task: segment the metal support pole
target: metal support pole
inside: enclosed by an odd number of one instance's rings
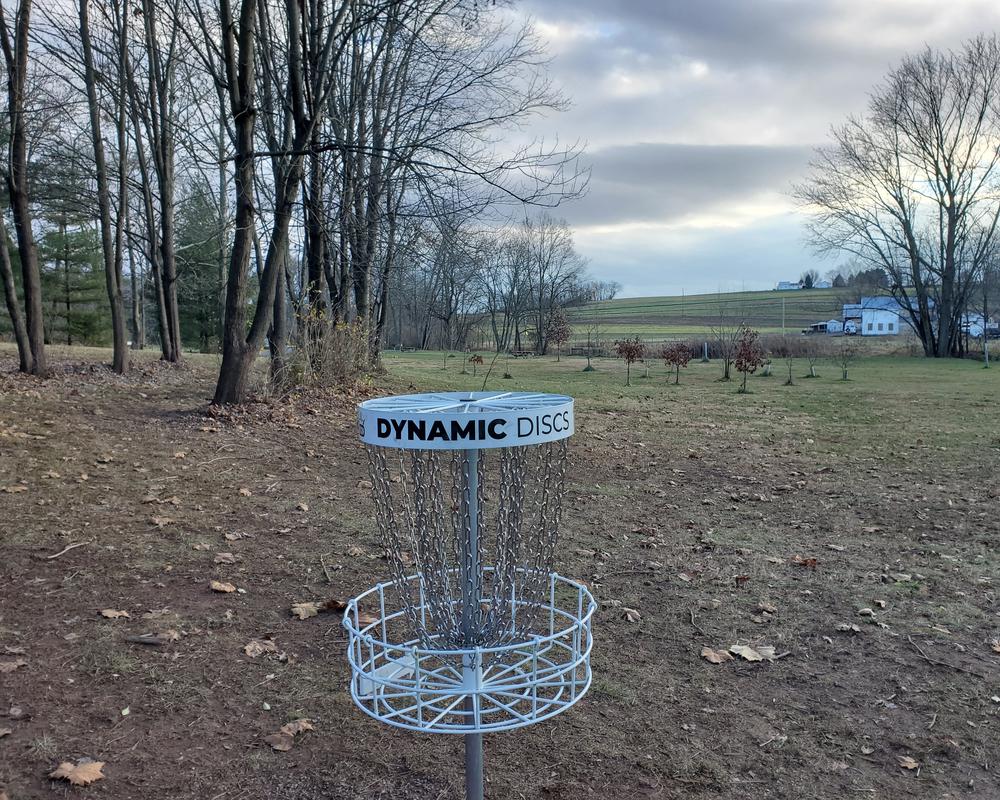
[[[466,647],[474,646],[475,629],[481,590],[480,584],[478,528],[478,470],[479,450],[470,449],[464,452],[464,471],[467,476],[465,483],[463,501],[468,512],[469,528],[467,540],[469,549],[465,556],[465,562],[469,570],[463,581],[462,620]],[[484,787],[482,733],[465,734],[465,779],[467,800],[483,800]],[[468,691],[479,687],[482,666],[477,657],[466,656],[463,662],[463,683]],[[467,696],[464,705],[466,722],[478,720],[477,699],[473,696]]]

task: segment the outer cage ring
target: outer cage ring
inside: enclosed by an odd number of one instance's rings
[[[528,639],[491,647],[437,649],[420,645],[419,639],[389,642],[389,625],[406,622],[404,609],[391,603],[395,583],[388,581],[377,584],[350,601],[342,619],[349,638],[347,654],[351,669],[351,696],[357,706],[369,716],[396,727],[429,733],[471,734],[517,729],[547,719],[572,707],[588,691],[591,681],[590,655],[593,644],[591,621],[598,605],[585,585],[551,572],[547,599],[539,609],[540,632]],[[358,605],[378,609],[370,617]],[[419,582],[420,575],[411,575],[405,580]]]

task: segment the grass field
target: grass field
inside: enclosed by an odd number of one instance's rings
[[[593,688],[577,707],[545,724],[485,738],[489,800],[691,800],[1000,797],[1000,603],[1000,477],[1000,371],[966,361],[866,356],[844,383],[833,363],[819,363],[819,378],[805,380],[806,362],[794,363],[795,386],[784,386],[784,376],[752,377],[748,396],[719,381],[719,363],[693,363],[672,386],[662,365],[635,369],[628,389],[620,362],[599,358],[586,374],[583,359],[543,357],[496,362],[486,388],[571,393],[578,403],[556,568],[589,584],[601,604],[594,621]],[[335,613],[295,620],[292,603],[350,597],[386,576],[353,411],[358,399],[393,392],[483,388],[483,373],[461,375],[462,359],[441,354],[385,354],[385,373],[348,392],[311,390],[218,413],[207,408],[218,359],[193,356],[171,368],[144,354],[125,378],[109,374],[107,350],[53,349],[54,376],[45,382],[13,373],[13,349],[2,347],[0,361],[0,787],[11,800],[53,797],[254,800],[460,800],[461,740],[396,731],[362,716],[349,699],[344,635]],[[105,762],[103,781],[71,790],[47,777],[58,763],[86,757]],[[737,645],[774,649],[774,660],[710,663],[701,653]],[[273,751],[264,738],[300,717],[313,723],[288,752]],[[128,636],[163,634],[161,646],[135,645]],[[249,655],[250,641],[273,641],[275,652]],[[213,593],[209,580],[231,582],[239,592]],[[638,623],[624,619],[624,606],[639,612]],[[102,609],[128,612],[128,617],[106,618]]]
[[[569,312],[576,340],[585,339],[587,326],[598,323],[602,340],[635,335],[645,338],[660,339],[702,335],[725,313],[729,318],[745,318],[746,322],[763,333],[781,333],[783,318],[786,331],[795,333],[814,322],[840,317],[845,298],[843,290],[833,289],[813,290],[740,292],[664,297],[624,298],[587,305]]]

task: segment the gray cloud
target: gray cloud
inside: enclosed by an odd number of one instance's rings
[[[953,49],[972,36],[1000,28],[1000,6],[993,0],[957,0],[947,3],[915,3],[910,0],[700,0],[686,3],[666,0],[522,0],[517,12],[534,18],[552,45],[551,77],[573,100],[572,110],[540,121],[532,133],[588,142],[593,171],[590,195],[559,210],[580,232],[581,249],[601,278],[627,272],[629,287],[643,286],[643,269],[661,292],[671,292],[694,283],[730,282],[769,285],[796,269],[815,265],[803,239],[802,221],[781,196],[803,174],[812,148],[825,141],[830,126],[865,108],[869,92],[902,57],[926,46]],[[646,225],[640,247],[631,236],[589,236],[586,230],[629,223]],[[743,216],[716,227],[705,227],[705,219],[739,208]],[[685,237],[675,231],[692,221]],[[659,237],[648,228],[663,227]]]
[[[672,222],[699,212],[710,211],[737,203],[746,203],[763,194],[780,194],[787,191],[792,181],[801,174],[811,152],[810,148],[794,146],[702,145],[639,143],[607,147],[588,154],[592,169],[590,189],[586,197],[566,209],[574,224],[581,225],[638,222]]]

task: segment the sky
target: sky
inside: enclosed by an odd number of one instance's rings
[[[573,101],[570,110],[537,120],[531,132],[546,139],[581,140],[592,171],[588,194],[555,210],[573,226],[577,248],[587,259],[593,278],[621,282],[623,297],[773,288],[779,280],[794,280],[808,267],[826,273],[848,258],[819,258],[808,245],[801,211],[788,192],[805,177],[813,149],[826,142],[831,126],[864,111],[869,93],[903,56],[929,45],[947,50],[982,32],[1000,31],[1000,4],[992,0],[575,0],[522,0],[516,11],[532,20],[549,47],[551,81]]]

